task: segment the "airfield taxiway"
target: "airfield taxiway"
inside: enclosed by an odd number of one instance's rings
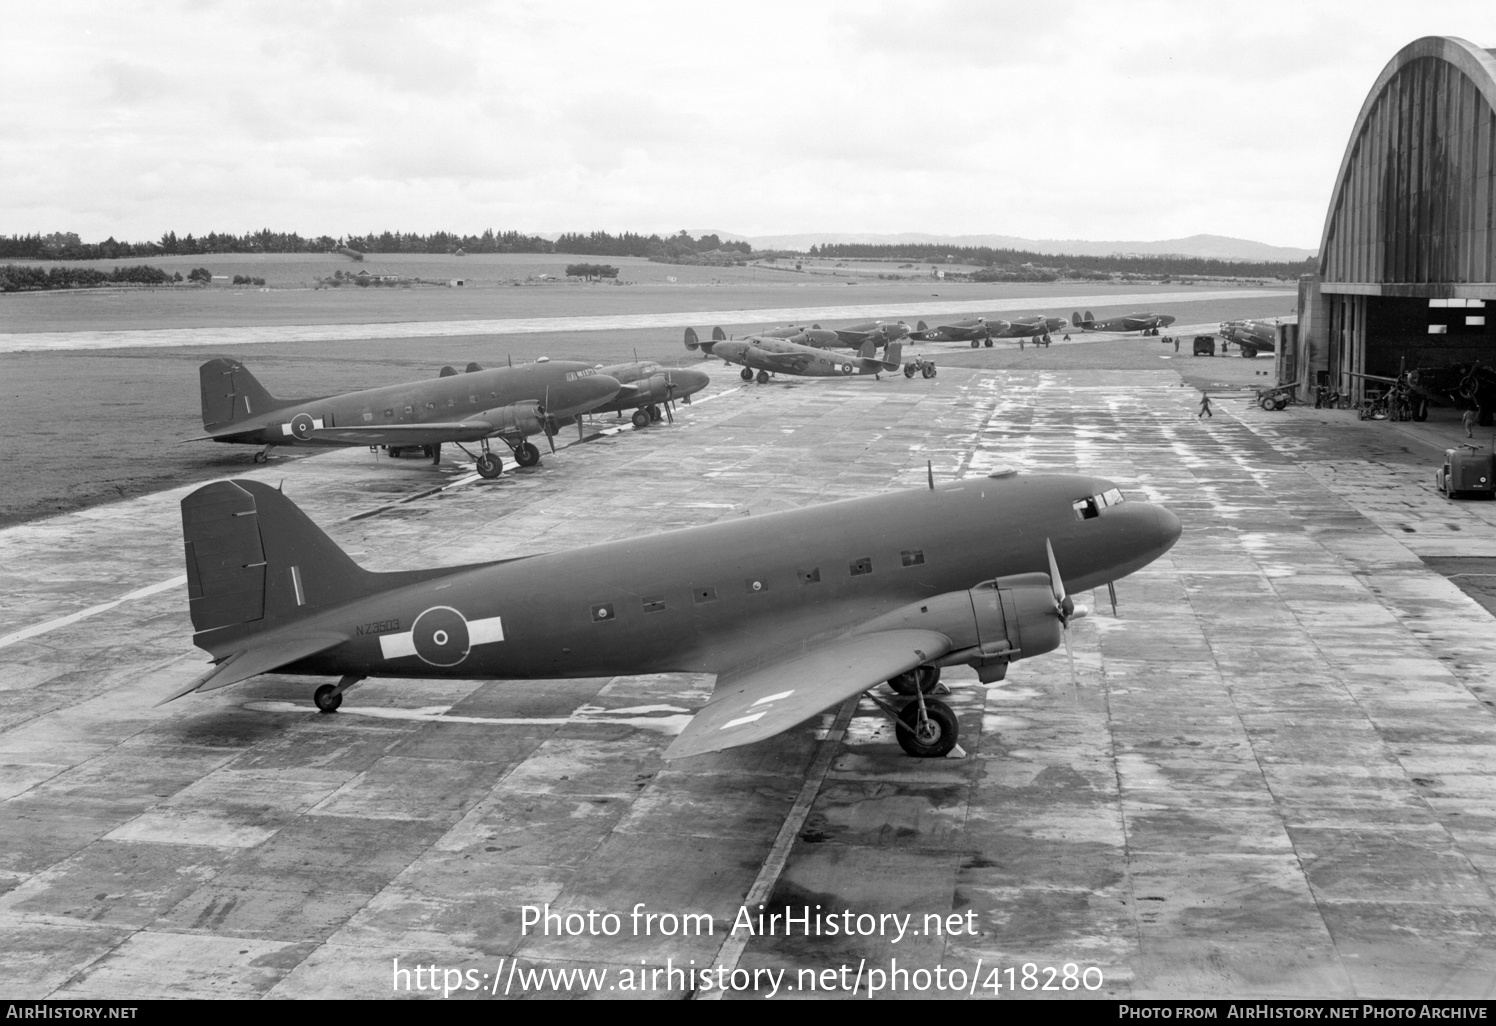
[[[909,760],[868,702],[850,703],[767,743],[669,765],[660,754],[710,686],[696,675],[545,682],[368,682],[331,717],[314,711],[311,678],[271,677],[153,708],[203,667],[184,608],[177,489],[0,530],[0,976],[9,997],[432,996],[395,966],[459,971],[457,997],[613,990],[643,967],[781,971],[779,994],[846,996],[878,980],[906,997],[937,967],[983,997],[1491,996],[1496,987],[1496,794],[1492,616],[1420,557],[1496,555],[1496,504],[1447,502],[1432,493],[1431,446],[1342,412],[1271,412],[1222,396],[1211,420],[1196,419],[1199,395],[1165,364],[1155,372],[945,367],[936,379],[800,380],[744,387],[725,375],[672,426],[616,432],[485,483],[460,462],[393,461],[350,449],[243,471],[278,484],[366,566],[391,569],[500,558],[909,486],[996,469],[1091,471],[1178,513],[1185,533],[1168,556],[1119,584],[1120,618],[1098,594],[1075,630],[1075,684],[1062,652],[1015,664],[1005,686],[982,690],[968,671],[947,671],[966,759]],[[901,940],[888,924],[849,936],[751,936],[732,926],[766,908],[914,917]],[[523,933],[524,906],[620,916],[616,936]],[[708,915],[711,935],[644,935],[629,913]],[[684,980],[646,975],[643,996],[681,996]],[[594,988],[530,973],[605,970]],[[770,992],[762,971],[744,994]]]

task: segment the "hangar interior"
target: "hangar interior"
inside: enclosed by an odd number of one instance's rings
[[[1300,382],[1300,397],[1309,400],[1322,382],[1359,402],[1366,389],[1382,386],[1362,375],[1396,378],[1405,371],[1448,372],[1467,382],[1477,366],[1496,366],[1496,223],[1493,219],[1493,173],[1496,169],[1496,53],[1455,37],[1424,37],[1399,50],[1378,77],[1359,113],[1338,173],[1321,240],[1318,274],[1306,275],[1300,282],[1298,341],[1286,338],[1279,367],[1280,382]],[[1451,398],[1481,408],[1481,422],[1489,424],[1496,407],[1496,376],[1484,387]]]

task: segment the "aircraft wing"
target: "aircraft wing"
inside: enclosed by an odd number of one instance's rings
[[[347,641],[343,634],[323,632],[286,637],[273,632],[246,640],[246,647],[238,650],[189,683],[185,688],[157,703],[162,705],[195,691],[216,690],[282,667]]]
[[[719,675],[712,698],[695,716],[665,752],[665,759],[678,759],[756,742],[784,731],[822,711],[885,680],[943,656],[951,649],[950,639],[936,631],[900,629],[842,638],[740,673],[732,670]]]
[[[495,426],[486,420],[472,419],[460,422],[366,425],[311,429],[308,440],[356,445],[426,445],[444,442],[475,441],[493,435]]]
[[[812,357],[796,353],[776,353],[760,351],[755,356],[755,360],[770,365],[771,369],[797,373],[803,371]]]

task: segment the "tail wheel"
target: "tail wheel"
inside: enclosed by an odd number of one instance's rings
[[[314,693],[314,702],[319,710],[323,713],[333,713],[339,708],[342,702],[342,693],[334,694],[335,686],[331,684],[319,686]]]
[[[918,758],[935,758],[945,756],[956,746],[958,731],[958,723],[954,712],[944,703],[935,699],[925,699],[924,703],[925,717],[920,719],[920,702],[911,702],[900,711],[899,718],[910,730],[900,729],[896,731],[900,745],[908,755]]]

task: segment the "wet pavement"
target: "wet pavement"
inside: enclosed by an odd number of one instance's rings
[[[12,997],[426,996],[456,982],[452,997],[587,993],[657,997],[749,994],[1019,997],[1489,997],[1496,986],[1493,618],[1423,558],[1496,557],[1496,503],[1446,501],[1432,490],[1434,460],[1457,424],[1394,425],[1297,407],[1276,414],[1224,395],[1207,421],[1174,371],[970,370],[942,365],[939,377],[741,385],[727,373],[671,426],[616,431],[485,483],[451,457],[439,467],[351,450],[250,468],[242,475],[277,484],[365,566],[396,569],[520,555],[904,487],[993,470],[1093,472],[1180,515],[1185,535],[1166,557],[1118,584],[1119,617],[1100,591],[1074,629],[1074,679],[1063,651],[1015,664],[1004,686],[982,689],[969,669],[946,670],[967,758],[912,761],[869,701],[849,703],[762,744],[668,765],[659,757],[711,684],[693,675],[538,682],[368,682],[332,717],[314,711],[312,678],[271,676],[153,708],[203,669],[185,609],[177,489],[0,531],[0,975]],[[546,906],[561,917],[547,932],[525,921]]]

